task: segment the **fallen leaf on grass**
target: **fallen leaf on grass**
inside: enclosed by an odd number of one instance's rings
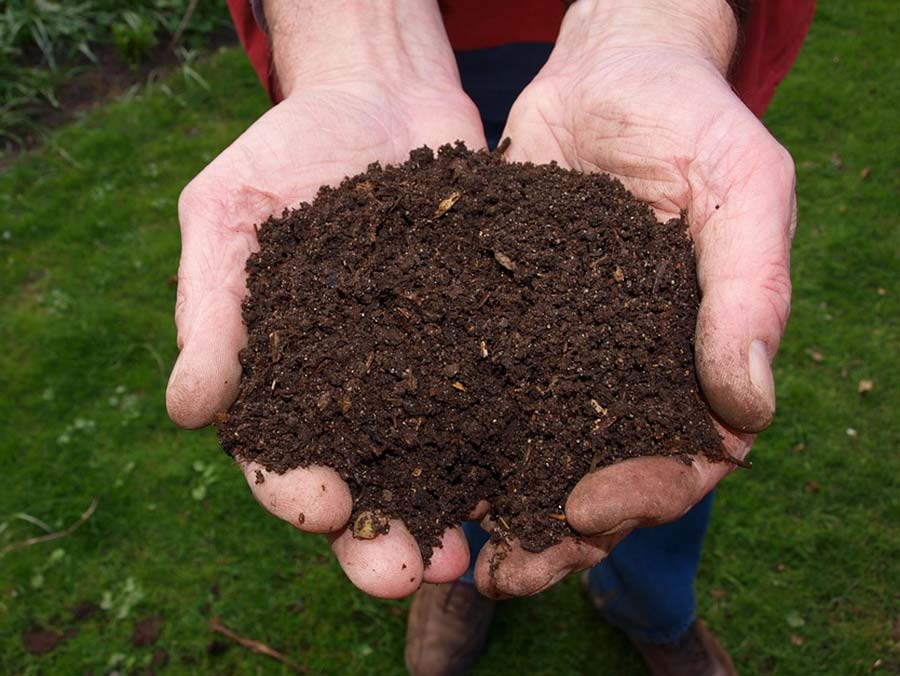
[[[816,481],[808,481],[804,487],[805,492],[810,493],[815,493],[819,492],[820,488],[820,484]]]
[[[788,625],[792,628],[797,628],[801,627],[805,625],[805,621],[803,617],[796,611],[791,611],[785,618]]]
[[[95,603],[91,601],[83,601],[72,609],[72,615],[74,620],[81,621],[88,619],[99,611],[100,607]]]
[[[879,287],[876,292],[879,296],[883,296],[887,295],[887,289],[883,287]]]
[[[792,451],[796,453],[801,453],[805,451],[806,449],[806,444],[802,442],[799,442],[792,446]]]
[[[22,638],[23,645],[26,651],[32,654],[39,655],[47,653],[57,647],[64,637],[59,633],[39,627],[36,627],[23,633]]]
[[[800,636],[795,634],[790,634],[790,642],[795,646],[802,646],[805,640]]]
[[[163,621],[162,617],[158,616],[152,616],[143,619],[136,624],[131,639],[132,646],[137,647],[141,647],[151,645],[156,642],[162,629]]]
[[[166,650],[160,649],[154,653],[148,666],[145,672],[146,676],[152,676],[155,672],[155,668],[162,668],[169,662],[169,656]]]
[[[861,379],[858,384],[858,394],[864,394],[869,392],[874,389],[874,381],[870,379]]]
[[[714,587],[711,591],[711,594],[714,598],[719,599],[725,598],[727,596],[727,592],[723,589],[718,587]]]
[[[869,167],[865,167],[861,170],[859,175],[861,179],[865,179],[869,176],[871,172],[871,168]]]
[[[824,359],[824,355],[819,351],[812,348],[806,349],[806,353],[815,363],[821,363]]]

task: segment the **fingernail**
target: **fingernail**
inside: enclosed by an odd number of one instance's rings
[[[775,387],[767,349],[765,343],[760,340],[754,340],[751,344],[749,352],[749,374],[751,382],[759,395],[763,398],[767,409],[774,410],[775,406]]]
[[[615,526],[600,533],[595,534],[598,536],[608,536],[632,530],[640,525],[640,519],[630,518],[622,521]]]

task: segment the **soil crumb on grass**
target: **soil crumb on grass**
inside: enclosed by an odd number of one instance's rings
[[[373,537],[387,528],[388,517],[403,519],[428,560],[442,530],[461,522],[481,499],[490,500],[494,521],[528,550],[540,551],[574,533],[564,519],[564,504],[573,486],[589,471],[633,456],[706,454],[710,459],[723,460],[722,445],[699,393],[693,362],[693,336],[699,301],[692,245],[683,218],[659,224],[651,211],[608,175],[583,175],[557,166],[507,163],[496,153],[472,152],[460,145],[415,150],[401,166],[371,165],[366,173],[321,190],[314,201],[270,219],[259,228],[260,250],[248,260],[248,293],[243,312],[250,342],[241,355],[243,374],[240,395],[218,429],[226,452],[276,472],[317,463],[335,468],[350,485],[360,537]]]

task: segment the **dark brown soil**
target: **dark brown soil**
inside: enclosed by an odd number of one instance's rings
[[[259,232],[261,250],[248,261],[250,294],[243,307],[250,343],[240,356],[244,371],[240,396],[218,428],[225,451],[278,472],[315,463],[333,467],[348,481],[354,500],[353,529],[359,538],[385,531],[388,516],[404,520],[427,558],[444,528],[461,522],[480,499],[488,499],[501,536],[519,538],[526,550],[539,551],[574,533],[563,517],[566,496],[584,474],[628,457],[656,454],[724,458],[721,445],[700,395],[693,364],[693,335],[699,301],[692,246],[683,219],[662,224],[618,182],[602,175],[584,175],[554,166],[506,163],[496,154],[470,152],[460,145],[414,151],[402,167],[375,166],[335,188],[322,188],[314,202],[263,223]]]

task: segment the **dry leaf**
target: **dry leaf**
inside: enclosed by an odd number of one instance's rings
[[[462,193],[458,191],[453,191],[449,196],[440,202],[434,216],[436,218],[443,216],[446,212],[450,210],[461,197]]]
[[[794,634],[790,634],[790,642],[795,646],[802,646],[804,642],[804,639],[798,635]]]
[[[820,484],[816,481],[809,481],[804,485],[804,490],[808,493],[816,493],[820,491]]]
[[[869,392],[874,389],[874,381],[870,379],[861,379],[858,384],[858,394],[864,394]]]
[[[494,254],[495,259],[502,267],[511,272],[513,272],[518,268],[515,262],[511,260],[508,256],[499,251],[495,251]]]
[[[815,363],[821,363],[824,359],[824,355],[819,351],[813,348],[806,349],[806,353]]]
[[[860,177],[861,179],[865,179],[869,176],[871,172],[871,168],[869,167],[864,167],[860,172]]]
[[[600,404],[597,400],[591,398],[590,403],[592,408],[597,416],[605,416],[608,414],[608,410]]]

